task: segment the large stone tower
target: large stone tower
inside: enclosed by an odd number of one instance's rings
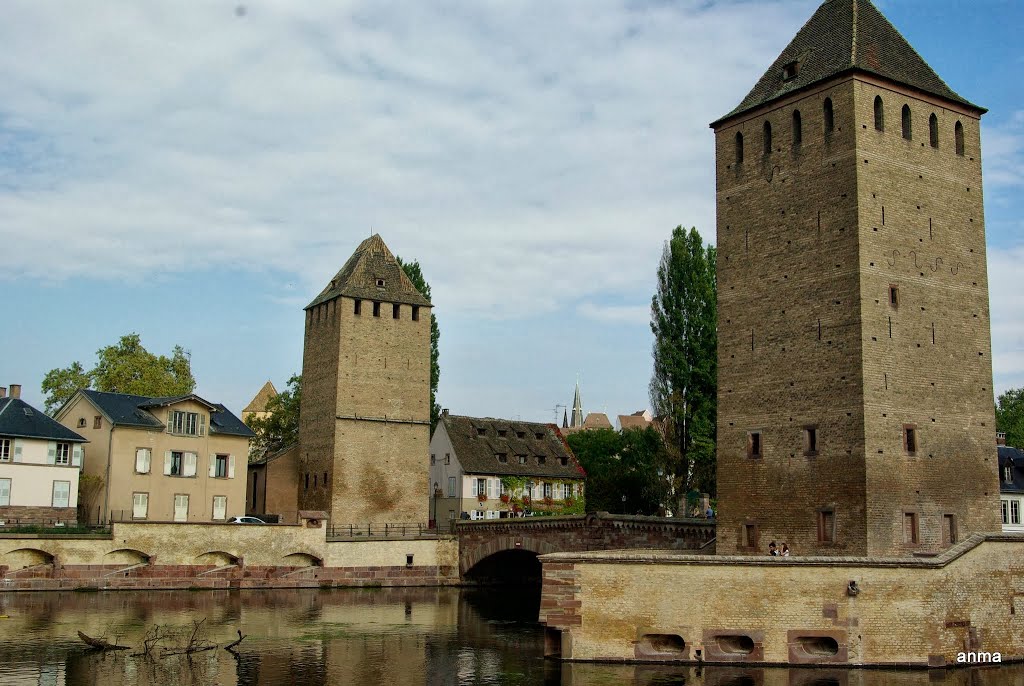
[[[996,460],[979,127],[984,110],[954,93],[868,0],[825,1],[735,110],[716,122],[719,348],[718,488],[720,507],[717,545],[719,553],[764,552],[770,540],[787,541],[796,554],[898,556],[937,550],[972,533],[1000,529]]]
[[[430,338],[430,302],[415,288],[378,234],[364,240],[326,288],[306,308],[300,431],[299,508],[328,511],[333,524],[364,523],[426,523],[429,442]]]

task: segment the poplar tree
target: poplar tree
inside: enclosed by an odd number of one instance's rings
[[[1024,388],[1008,389],[1008,390],[998,396],[995,411],[997,430],[1005,432],[1007,445],[1019,448],[1024,448]]]
[[[430,351],[430,431],[432,435],[440,416],[440,406],[436,401],[436,396],[440,373],[439,360],[439,329],[436,317],[431,307],[430,326],[430,338],[431,342]],[[401,257],[395,257],[398,262],[417,289],[427,300],[431,300],[431,289],[423,274],[418,260],[404,262]]]
[[[653,347],[654,368],[649,390],[653,411],[660,418],[671,465],[678,514],[686,516],[686,494],[695,489],[714,494],[716,471],[717,356],[717,314],[716,251],[713,246],[705,245],[696,229],[685,230],[679,225],[666,243],[657,273],[657,291],[652,299],[651,328],[655,339]]]

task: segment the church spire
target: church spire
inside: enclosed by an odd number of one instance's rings
[[[563,421],[562,428],[568,428],[568,417],[567,410],[563,410]]]
[[[583,423],[583,411],[581,402],[579,380],[577,377],[573,404],[570,427],[581,427]]]

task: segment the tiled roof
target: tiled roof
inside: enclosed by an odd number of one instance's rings
[[[427,306],[432,304],[416,289],[378,233],[360,243],[352,255],[323,291],[305,308],[308,309],[341,296],[377,301]],[[384,280],[382,286],[377,285],[380,280]]]
[[[62,425],[44,413],[34,408],[19,398],[0,397],[0,435],[7,437],[18,437],[54,440],[69,442],[88,442],[82,436]]]
[[[555,425],[497,419],[447,415],[440,418],[459,462],[466,473],[570,479],[583,479],[585,473]],[[506,462],[499,462],[498,454],[506,455]],[[525,456],[527,464],[520,464],[519,456]],[[563,467],[562,458],[567,462]]]
[[[258,412],[265,412],[269,400],[277,395],[277,390],[269,379],[258,392],[247,406],[243,409],[243,413]]]
[[[194,400],[211,408],[210,434],[234,435],[250,438],[254,436],[253,432],[222,404],[212,403],[194,395],[164,398],[105,392],[84,389],[79,392],[87,398],[108,417],[115,426],[129,426],[148,429],[164,429],[165,425],[145,408],[170,405],[185,400]]]
[[[847,72],[856,71],[872,74],[888,80],[977,110],[981,113],[986,111],[955,93],[920,56],[900,33],[869,0],[826,0],[806,23],[739,105],[725,116],[713,123],[713,127],[733,117]],[[784,66],[796,64],[796,75],[788,78],[784,73]]]
[[[1001,493],[1024,493],[1024,450],[1006,446],[998,446],[998,456],[1000,487]],[[1011,465],[1013,480],[1008,482],[1004,480],[1004,468]]]
[[[636,428],[647,428],[652,422],[643,416],[633,414],[635,415],[619,415],[618,418],[621,430]]]

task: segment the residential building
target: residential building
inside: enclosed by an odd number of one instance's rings
[[[62,425],[20,398],[21,385],[12,384],[10,398],[5,387],[0,387],[0,524],[26,523],[76,525],[80,470],[82,466],[84,437]]]
[[[956,539],[999,529],[997,477],[991,459],[994,413],[979,119],[986,111],[952,91],[869,0],[824,1],[737,107],[711,125],[716,137],[718,330],[717,551],[724,554],[765,552],[769,540],[786,541],[803,555],[901,556],[937,552]]]
[[[246,514],[281,523],[298,523],[299,463],[299,443],[294,443],[282,449],[272,451],[251,460],[248,465],[248,478]],[[315,490],[320,485],[315,481],[312,485]],[[314,473],[314,481],[319,477]]]
[[[585,474],[556,425],[499,419],[451,415],[444,410],[430,442],[430,478],[428,492],[431,505],[431,519],[442,522],[461,517],[473,519],[497,519],[539,510],[555,512],[570,507],[583,496]]]
[[[305,309],[305,329],[299,438],[300,510],[326,510],[334,524],[425,523],[429,516],[422,490],[430,439],[430,302],[418,291],[378,234],[364,240],[320,294]]]
[[[997,446],[1000,487],[1000,507],[1002,526],[1002,530],[1006,532],[1024,532],[1024,450],[1003,445]]]
[[[635,428],[644,429],[650,427],[653,422],[653,417],[649,410],[645,409],[634,413],[630,415],[618,415],[618,422],[621,430],[631,429]]]
[[[246,497],[246,469],[249,441],[254,434],[223,405],[209,402],[194,394],[177,397],[148,397],[83,389],[77,392],[58,412],[55,418],[62,424],[79,432],[89,441],[84,454],[83,473],[99,480],[101,486],[86,504],[89,521],[110,519],[190,522],[219,521],[244,513]]]
[[[246,424],[252,416],[261,419],[269,417],[271,413],[267,411],[267,406],[270,400],[278,395],[275,387],[269,379],[261,388],[246,407],[242,410],[241,419]]]
[[[568,435],[574,432],[601,429],[606,429],[613,430],[614,428],[609,419],[606,413],[592,412],[587,414],[585,419],[579,424],[575,426],[563,427],[561,431],[563,435]]]

